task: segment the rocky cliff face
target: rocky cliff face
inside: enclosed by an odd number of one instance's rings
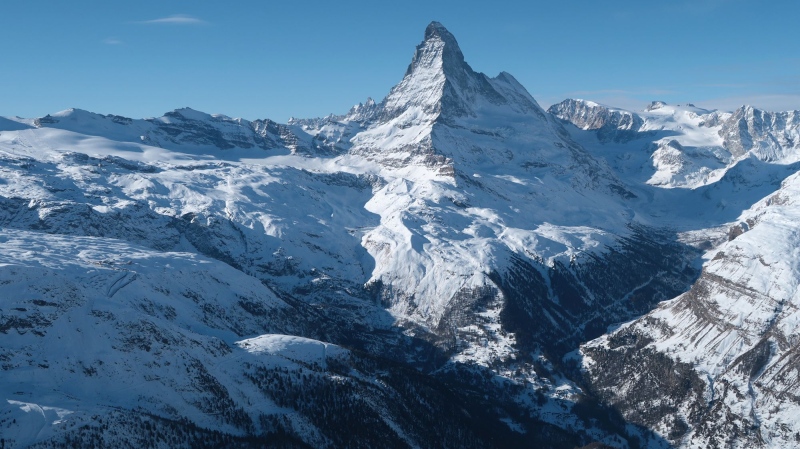
[[[644,124],[643,119],[637,114],[627,111],[609,108],[590,101],[568,99],[547,109],[549,113],[583,130],[595,131],[600,142],[624,142],[638,137],[638,133]]]
[[[798,176],[794,175],[785,181],[780,189],[742,214],[740,221],[729,228],[726,242],[706,254],[702,274],[689,291],[663,304],[647,315],[581,348],[583,366],[591,380],[592,388],[630,420],[657,430],[675,445],[714,447],[784,447],[797,445],[798,424],[795,418],[800,402],[792,392],[798,383],[797,330],[798,303],[797,216]]]
[[[772,113],[747,106],[743,106],[735,111],[724,123],[719,133],[724,140],[725,147],[729,149],[734,156],[738,157],[750,152],[760,159],[767,161],[797,160],[797,151],[800,146],[800,118],[796,111],[777,113]]]

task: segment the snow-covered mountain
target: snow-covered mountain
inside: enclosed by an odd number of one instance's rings
[[[259,120],[251,122],[243,119],[234,119],[221,115],[211,115],[188,108],[183,108],[166,113],[163,117],[137,120],[111,115],[105,116],[78,109],[69,109],[58,113],[33,120],[32,124],[37,127],[45,127],[66,130],[84,134],[102,136],[116,141],[141,143],[151,146],[171,149],[191,147],[225,150],[236,148],[258,148],[266,151],[289,148],[294,152],[307,152],[311,150],[309,136],[295,135],[291,127],[278,124],[270,120]]]
[[[573,447],[598,442],[617,447],[736,443],[780,447],[795,444],[790,414],[768,411],[793,407],[792,382],[791,302],[797,257],[792,250],[793,187],[799,143],[797,113],[769,113],[746,107],[731,113],[654,102],[644,112],[625,111],[582,100],[567,100],[545,111],[509,73],[490,77],[472,70],[452,34],[436,21],[429,25],[403,78],[380,103],[369,99],[344,114],[279,124],[269,120],[246,121],[184,108],[142,121],[72,109],[37,119],[0,119],[0,395],[0,433],[9,447],[89,445],[252,447],[264,445],[443,447]],[[759,371],[774,373],[754,388],[729,370],[758,346]],[[647,384],[663,368],[678,373],[669,386]],[[721,399],[714,414],[698,411],[709,394]],[[716,325],[699,347],[696,328]],[[642,381],[630,389],[619,372]],[[751,432],[726,439],[733,426]],[[610,333],[609,325],[637,320]],[[716,288],[726,294],[700,295]]]
[[[741,215],[740,222],[729,229],[726,241],[705,253],[702,274],[688,292],[662,304],[654,311],[582,347],[583,366],[588,371],[592,386],[603,399],[615,405],[628,420],[657,430],[676,446],[695,447],[796,447],[800,423],[797,419],[800,401],[796,393],[800,370],[798,355],[798,326],[800,315],[798,240],[798,199],[800,179],[796,173],[788,178],[777,192],[760,201]]]
[[[648,184],[665,187],[697,188],[720,180],[729,169],[745,158],[750,157],[770,163],[787,164],[797,162],[800,148],[800,119],[795,111],[774,113],[759,110],[749,106],[743,106],[732,113],[705,110],[690,104],[673,106],[656,100],[643,111],[635,112],[607,107],[590,101],[569,99],[550,107],[548,111],[572,126],[595,135],[595,139],[580,141],[588,148],[595,147],[597,152],[592,154],[603,157],[627,179],[633,177]],[[593,145],[595,140],[604,145]]]
[[[641,113],[615,110],[582,100],[568,100],[550,108],[551,112],[573,125],[571,134],[623,174],[640,172],[640,180],[652,186],[678,188],[685,207],[694,210],[702,197],[720,196],[715,216],[726,217],[723,227],[682,218],[674,226],[681,230],[680,239],[705,249],[700,276],[686,293],[663,303],[652,312],[582,346],[579,353],[589,389],[620,412],[629,421],[655,430],[666,439],[660,443],[680,447],[794,447],[798,445],[797,398],[791,393],[797,381],[796,335],[797,231],[797,138],[796,112],[770,113],[745,106],[731,113],[704,110],[690,105],[673,107],[656,101]],[[623,139],[608,139],[614,132],[625,133]],[[634,116],[627,123],[613,118]],[[668,199],[662,192],[654,198]]]

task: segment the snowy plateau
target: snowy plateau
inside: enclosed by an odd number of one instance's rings
[[[629,111],[571,98],[544,110],[508,72],[492,77],[472,71],[454,38],[440,23],[430,23],[403,78],[380,103],[369,99],[343,115],[279,122],[230,118],[183,108],[157,118],[133,119],[72,109],[33,119],[0,118],[0,448],[147,447],[481,448],[485,447],[800,448],[800,112],[768,112],[745,106],[730,113],[655,101],[641,111]]]

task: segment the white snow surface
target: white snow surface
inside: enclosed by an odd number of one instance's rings
[[[674,359],[691,364],[699,377],[705,381],[708,401],[723,401],[726,409],[741,419],[747,419],[758,428],[762,447],[799,447],[793,435],[800,430],[797,418],[800,406],[784,397],[800,381],[795,364],[800,331],[800,215],[800,175],[794,174],[785,180],[778,191],[759,201],[730,224],[742,233],[704,254],[702,287],[661,304],[659,308],[640,319],[625,325],[655,340],[648,346]],[[685,447],[706,447],[716,441],[707,434],[691,433],[683,439]],[[753,373],[747,364],[761,348],[766,348],[766,356]],[[608,335],[587,344],[586,348],[607,346]],[[593,369],[594,362],[588,357],[583,364],[589,370]],[[736,440],[733,446],[744,447],[751,443]]]
[[[51,435],[56,427],[64,428],[68,420],[73,427],[93,414],[117,408],[129,409],[140,407],[163,416],[178,418],[185,416],[204,426],[220,426],[216,419],[198,408],[196,400],[206,393],[196,388],[198,363],[221,380],[240,377],[238,365],[242,356],[231,348],[239,335],[285,324],[272,324],[287,306],[256,280],[220,262],[190,253],[160,252],[112,239],[55,235],[2,228],[0,232],[0,280],[3,300],[0,305],[4,324],[2,355],[4,375],[0,387],[0,397],[9,404],[0,411],[0,421],[7,422],[16,418],[19,425],[5,435],[7,443],[17,448]],[[244,311],[237,303],[244,298],[270,312],[260,318]],[[252,391],[236,391],[229,385],[229,393],[246,398]]]
[[[275,334],[268,334],[236,342],[236,345],[252,354],[280,356],[295,361],[324,364],[328,357],[333,357],[347,353],[348,351],[336,345],[298,336]]]

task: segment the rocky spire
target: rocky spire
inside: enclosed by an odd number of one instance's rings
[[[421,69],[440,68],[447,71],[461,69],[465,66],[469,68],[455,38],[441,23],[434,21],[427,26],[423,42],[418,45],[411,63],[406,72],[407,76],[417,69]]]
[[[415,53],[402,81],[391,90],[384,103],[388,118],[393,118],[411,110],[421,110],[428,117],[453,117],[474,115],[473,108],[476,99],[480,96],[490,103],[499,104],[507,103],[507,99],[496,90],[485,75],[476,72],[465,62],[464,57],[454,36],[440,22],[430,22],[425,31],[425,38],[417,47]]]

